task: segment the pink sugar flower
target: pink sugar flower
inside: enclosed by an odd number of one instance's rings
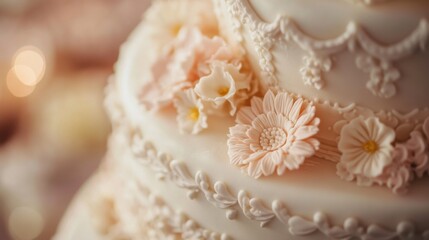
[[[266,176],[271,175],[276,171],[278,175],[283,174],[286,169],[293,170],[298,169],[305,159],[314,155],[315,151],[319,149],[319,141],[314,138],[318,131],[319,119],[315,117],[315,107],[309,102],[304,101],[302,98],[295,98],[285,92],[280,92],[276,94],[268,90],[263,99],[254,96],[251,101],[251,106],[241,108],[237,114],[236,125],[230,128],[228,143],[228,153],[231,164],[241,167],[251,177],[258,178],[263,175]]]

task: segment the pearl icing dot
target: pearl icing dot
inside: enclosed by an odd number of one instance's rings
[[[263,150],[269,151],[278,149],[286,143],[287,136],[284,130],[280,128],[274,127],[270,127],[272,128],[268,128],[264,129],[260,135],[260,144]]]

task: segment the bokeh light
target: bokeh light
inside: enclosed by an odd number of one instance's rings
[[[28,96],[34,91],[35,87],[34,85],[30,86],[25,84],[19,79],[15,73],[14,69],[13,68],[8,72],[6,80],[7,87],[12,95],[16,97],[24,97]]]
[[[35,74],[34,70],[27,66],[23,65],[16,65],[11,69],[13,69],[15,76],[24,84],[30,86],[34,86],[38,82],[36,72]]]
[[[36,85],[43,77],[45,72],[46,66],[46,60],[44,55],[41,50],[33,46],[25,46],[17,51],[13,61],[13,66],[16,75],[21,82],[27,85],[32,86]]]
[[[39,212],[32,208],[28,207],[18,207],[13,210],[9,218],[8,226],[10,234],[17,240],[32,240],[37,238],[40,234],[42,230],[44,225],[44,221],[42,216]]]

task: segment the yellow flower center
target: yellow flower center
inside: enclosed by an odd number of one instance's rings
[[[378,144],[374,141],[372,140],[368,140],[370,141],[365,142],[362,147],[363,147],[363,149],[367,152],[371,154],[375,153],[379,148]]]
[[[197,121],[199,117],[199,111],[197,107],[194,107],[190,109],[188,113],[188,117],[193,121]]]
[[[171,33],[175,36],[177,36],[182,27],[182,24],[178,23],[176,24],[174,24],[171,28]]]
[[[224,96],[229,92],[230,88],[225,86],[223,86],[219,88],[218,89],[217,91],[220,96]]]

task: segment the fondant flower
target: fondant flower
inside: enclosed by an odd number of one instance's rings
[[[392,154],[393,148],[392,143],[395,138],[395,131],[381,123],[377,118],[373,117],[366,119],[360,117],[353,120],[342,128],[338,148],[342,154],[341,161],[350,173],[372,178],[382,174],[385,167],[392,163]]]
[[[182,92],[179,92],[176,99],[174,100],[174,104],[177,110],[178,114],[177,119],[179,126],[180,131],[183,132],[195,134],[201,131],[202,129],[207,128],[207,117],[204,111],[204,107],[200,99],[199,100],[192,89],[189,89]]]
[[[152,74],[152,79],[143,85],[141,92],[141,103],[148,109],[157,109],[171,104],[176,93],[192,86],[189,80],[191,78],[190,73],[196,57],[196,52],[197,46],[201,41],[202,35],[197,29],[189,28],[183,28],[180,32],[176,39],[171,44],[166,52],[158,58],[151,68]]]
[[[148,109],[157,109],[171,104],[176,94],[185,89],[192,88],[200,78],[210,74],[210,64],[214,61],[232,62],[239,61],[242,57],[239,52],[234,50],[231,46],[227,45],[224,40],[218,37],[209,38],[203,35],[199,29],[195,28],[183,27],[178,34],[178,35],[170,45],[166,47],[166,51],[158,59],[152,66],[152,79],[143,85],[141,93],[141,103]]]
[[[403,144],[397,144],[393,152],[392,158],[392,162],[385,170],[384,176],[380,177],[385,183],[388,188],[392,189],[393,192],[397,194],[402,194],[406,192],[409,184],[413,180],[413,175],[409,153],[406,146]]]
[[[286,169],[294,170],[299,168],[306,158],[312,156],[319,147],[319,141],[312,137],[318,132],[319,119],[315,117],[315,107],[310,103],[305,102],[302,98],[295,98],[285,92],[281,92],[275,95],[269,90],[263,99],[256,97],[252,98],[250,107],[243,107],[238,112],[235,126],[230,128],[228,143],[228,153],[231,164],[236,165],[247,171],[248,175],[258,179],[262,175],[267,176],[273,174],[276,170],[279,175],[283,174]]]
[[[414,131],[410,134],[410,138],[406,144],[413,158],[412,164],[415,174],[420,178],[424,176],[425,174],[429,174],[429,118],[426,118],[423,124],[422,128],[422,132],[418,131]]]
[[[216,108],[223,106],[225,102],[228,102],[230,107],[230,115],[234,115],[238,104],[240,103],[239,98],[242,97],[239,93],[248,93],[251,88],[250,82],[251,76],[240,73],[240,66],[215,60],[210,66],[211,72],[209,75],[201,78],[195,87],[196,94],[203,100],[211,103]],[[245,97],[247,100],[248,96]]]
[[[407,148],[411,164],[415,173],[417,177],[421,178],[428,171],[429,165],[429,158],[427,138],[419,131],[411,132],[409,140],[405,144],[406,150]]]
[[[217,23],[209,0],[185,0],[181,1],[156,1],[146,15],[145,23],[147,39],[151,44],[147,59],[141,60],[142,64],[146,64],[151,68],[144,77],[139,97],[141,104],[148,110],[154,110],[175,105],[179,113],[178,120],[181,131],[195,134],[207,127],[207,115],[218,114],[228,110],[231,115],[235,115],[238,107],[256,93],[258,89],[258,81],[252,81],[252,75],[245,58],[245,51],[241,46],[229,43],[219,36]]]

